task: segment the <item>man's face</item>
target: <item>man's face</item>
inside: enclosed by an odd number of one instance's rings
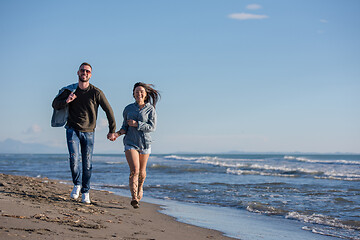
[[[83,82],[88,82],[91,77],[91,70],[92,70],[90,66],[86,65],[82,65],[77,73],[79,77],[79,80]]]

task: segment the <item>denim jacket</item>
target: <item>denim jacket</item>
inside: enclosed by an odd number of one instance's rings
[[[124,145],[128,145],[136,147],[142,149],[146,149],[150,148],[150,145],[152,141],[150,134],[150,132],[155,131],[156,127],[156,112],[154,106],[147,102],[141,110],[139,106],[136,102],[126,106],[123,112],[123,116],[124,120],[121,129],[123,129],[127,132],[123,140]],[[131,119],[138,122],[138,127],[130,127],[126,121]]]
[[[61,127],[65,125],[67,121],[68,117],[68,106],[65,107],[65,108],[57,110],[53,109],[53,112],[51,122],[51,126],[54,127]],[[77,89],[78,85],[78,83],[74,83],[74,84],[69,85],[59,90],[59,92],[56,97],[60,95],[61,93],[67,89],[67,90],[74,91]]]

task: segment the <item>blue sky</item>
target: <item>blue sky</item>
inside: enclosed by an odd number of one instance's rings
[[[25,1],[15,0],[11,1],[0,1],[0,78],[2,89],[0,97],[0,141],[10,138],[27,143],[37,143],[60,147],[66,152],[64,128],[50,128],[51,102],[61,87],[77,81],[76,72],[81,62],[87,61],[93,65],[91,83],[103,90],[114,110],[118,126],[122,125],[122,109],[133,100],[131,91],[134,83],[140,81],[154,84],[162,92],[162,98],[158,106],[158,128],[154,135],[153,153],[192,152],[224,152],[233,150],[244,151],[360,152],[360,1],[356,0],[284,0],[262,1],[217,0],[175,1]],[[96,137],[95,153],[122,152],[123,148],[121,138],[113,144],[106,139],[107,130],[105,116],[100,109]]]

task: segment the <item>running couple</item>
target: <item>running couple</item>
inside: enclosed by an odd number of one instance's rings
[[[150,132],[155,131],[156,123],[156,114],[155,107],[160,97],[159,92],[153,88],[153,85],[139,82],[134,85],[133,91],[133,95],[135,102],[126,106],[123,112],[123,123],[121,129],[116,132],[116,124],[114,114],[112,109],[104,94],[100,89],[89,83],[93,69],[89,63],[82,63],[77,71],[78,79],[78,83],[67,86],[61,89],[53,101],[52,106],[54,110],[51,122],[52,127],[60,127],[65,125],[70,166],[74,187],[70,195],[72,199],[77,199],[81,191],[82,197],[82,202],[89,204],[91,203],[89,194],[92,169],[92,159],[94,144],[94,134],[96,123],[99,104],[106,114],[109,126],[109,132],[106,137],[111,141],[115,141],[120,135],[125,135],[123,140],[125,155],[130,169],[129,184],[132,199],[131,204],[134,208],[138,208],[141,199],[143,195],[143,186],[146,176],[146,167],[149,156],[151,152],[151,141]],[[82,160],[82,175],[80,168],[80,152]]]

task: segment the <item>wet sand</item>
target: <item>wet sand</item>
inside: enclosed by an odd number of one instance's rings
[[[91,204],[81,204],[81,197],[77,200],[70,199],[70,193],[73,185],[64,184],[59,181],[45,178],[37,178],[0,174],[0,239],[6,240],[12,239],[118,239],[135,240],[139,239],[176,240],[190,240],[212,239],[229,240],[234,238],[225,237],[219,232],[178,222],[171,217],[158,212],[160,206],[153,204],[142,202],[139,209],[134,209],[130,204],[130,198],[122,197],[106,191],[90,190]]]

